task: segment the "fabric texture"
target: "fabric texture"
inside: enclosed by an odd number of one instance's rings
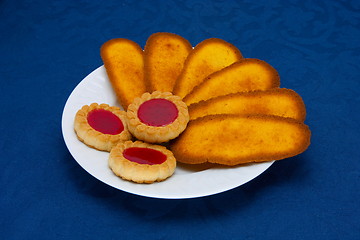
[[[205,1],[114,1],[69,1],[1,0],[0,5],[0,135],[0,239],[240,239],[360,239],[359,217],[360,159],[360,116],[359,112],[360,94],[360,1],[284,1],[227,1],[223,0]],[[302,96],[307,108],[306,122],[312,131],[311,144],[307,151],[295,157],[274,163],[267,171],[247,184],[226,192],[208,197],[183,200],[169,200],[141,197],[117,190],[93,178],[77,164],[68,151],[61,134],[61,120],[63,108],[70,93],[83,78],[102,64],[98,49],[107,40],[118,37],[131,39],[144,47],[147,37],[156,32],[170,32],[178,34],[189,40],[193,46],[207,38],[214,37],[223,39],[237,46],[245,57],[261,59],[269,63],[279,71],[282,87],[293,89]]]

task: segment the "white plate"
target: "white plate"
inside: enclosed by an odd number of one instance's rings
[[[84,105],[88,105],[94,102],[99,103],[106,103],[110,105],[119,106],[112,88],[108,80],[104,66],[101,66],[84,78],[73,91],[69,97],[64,108],[62,118],[62,131],[65,142],[70,152],[76,161],[90,174],[99,180],[117,189],[134,194],[148,197],[170,199],[177,199],[201,197],[220,193],[237,187],[253,179],[259,175],[272,165],[273,161],[269,162],[243,165],[234,167],[214,167],[210,165],[192,166],[178,164],[173,176],[162,182],[150,184],[138,184],[123,180],[112,173],[108,166],[107,160],[109,153],[96,150],[88,147],[78,140],[73,128],[74,117],[77,111]]]

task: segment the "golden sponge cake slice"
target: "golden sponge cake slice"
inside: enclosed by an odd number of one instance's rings
[[[217,97],[197,103],[191,104],[188,108],[190,120],[209,115],[220,114],[233,114],[252,115],[256,114],[271,115],[292,118],[300,121],[304,121],[306,116],[306,111],[304,103],[301,97],[293,90],[282,88],[274,88],[272,89],[263,91],[259,90],[258,91],[235,93]]]
[[[145,92],[147,91],[144,79],[144,58],[142,48],[136,43],[130,40],[121,38],[115,38],[117,39],[112,39],[104,43],[101,48],[100,53],[109,79],[115,92],[119,102],[126,111],[128,105],[132,102],[134,98],[139,97]]]
[[[185,62],[183,70],[176,82],[173,92],[174,94],[179,96],[182,98],[186,96],[194,87],[198,85],[209,75],[224,68],[241,59],[242,59],[242,54],[236,47],[229,43],[223,40],[215,38],[211,38],[205,40],[197,45],[191,52],[187,58]]]
[[[200,84],[193,89],[183,100],[187,105],[219,96],[226,95],[232,93],[257,90],[264,90],[280,86],[280,78],[278,72],[270,65],[264,61],[258,59],[246,58],[210,75]]]
[[[211,115],[191,121],[190,121],[186,130],[172,143],[170,147],[177,161],[190,164],[198,164],[208,162],[229,165],[234,165],[253,162],[260,162],[278,160],[294,156],[301,153],[306,150],[310,143],[310,137],[311,133],[307,125],[299,121],[293,119],[264,115],[254,115],[250,116],[242,115]]]
[[[182,71],[184,63],[192,48],[191,44],[184,38],[178,35],[170,33],[160,32],[151,35],[148,39],[144,48],[145,70],[145,79],[148,85],[148,91],[151,92],[155,91],[168,92],[172,92],[176,80]]]

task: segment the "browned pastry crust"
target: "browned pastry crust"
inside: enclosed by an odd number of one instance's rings
[[[311,133],[307,125],[297,120],[275,116],[261,115],[243,116],[245,115],[211,115],[191,121],[190,121],[187,128],[177,139],[172,142],[170,148],[178,162],[193,164],[197,164],[207,162],[229,165],[234,165],[253,162],[258,162],[278,160],[294,156],[301,153],[306,150],[310,143],[310,137]]]
[[[241,59],[242,59],[242,55],[240,51],[233,45],[223,40],[215,38],[211,38],[203,41],[196,46],[191,52],[187,58],[184,65],[182,72],[176,82],[173,91],[174,94],[182,98],[186,96],[193,88],[201,83],[207,76],[228,66]]]
[[[107,74],[121,106],[126,110],[128,105],[132,102],[134,98],[139,97],[145,92],[147,91],[144,76],[144,58],[142,49],[138,44],[130,40],[121,38],[116,38],[108,41],[102,45],[100,52]]]
[[[265,90],[281,86],[280,85],[280,78],[278,72],[269,64],[262,60],[250,58],[246,58],[240,60],[233,64],[210,75],[200,84],[195,87],[189,94],[184,97],[183,101],[189,106],[190,104],[216,97],[232,93],[253,91],[256,90]]]
[[[144,93],[140,98],[136,98],[133,103],[129,105],[127,112],[128,126],[129,130],[137,139],[145,141],[151,143],[159,143],[166,142],[177,137],[180,133],[184,131],[189,120],[189,116],[187,107],[185,103],[179,97],[174,95],[169,92],[162,92],[156,91],[152,93]],[[144,123],[139,119],[138,114],[138,110],[141,105],[145,102],[152,99],[165,99],[173,103],[176,107],[178,111],[178,115],[175,121],[167,125],[163,126],[150,126]]]
[[[110,106],[107,104],[101,104],[93,103],[89,105],[84,105],[76,114],[74,124],[74,129],[77,135],[78,139],[90,147],[103,151],[110,151],[116,144],[122,141],[126,141],[131,139],[132,137],[127,128],[127,120],[125,112],[114,106]],[[114,135],[102,133],[92,128],[89,124],[87,119],[88,113],[96,109],[103,109],[111,112],[119,118],[124,126],[124,130],[119,134]]]
[[[171,151],[167,150],[164,146],[154,145],[138,141],[134,142],[128,141],[126,142],[120,143],[112,149],[110,153],[108,162],[109,166],[114,173],[118,176],[126,180],[131,181],[138,183],[150,183],[162,181],[166,179],[171,176],[174,172],[176,167],[176,161]],[[124,150],[132,147],[143,148],[148,148],[156,150],[166,155],[166,161],[160,164],[148,165],[150,164],[142,164],[135,162],[129,160],[125,158],[123,154]]]
[[[293,90],[282,88],[273,88],[273,89],[262,91],[257,91],[236,93],[218,97],[192,104],[188,107],[189,115],[191,120],[208,115],[223,114],[237,114],[248,115],[252,114],[273,115],[292,118],[300,121],[304,121],[306,116],[306,111],[304,103],[301,97]]]
[[[151,92],[155,91],[168,92],[172,92],[176,80],[182,71],[185,60],[192,49],[191,44],[184,38],[176,34],[163,32],[159,32],[151,35],[147,41],[144,49],[145,71],[145,79],[148,85],[148,91]]]

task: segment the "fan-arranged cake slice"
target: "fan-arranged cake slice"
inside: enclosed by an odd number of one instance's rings
[[[238,92],[245,92],[257,90],[264,90],[274,88],[280,86],[280,80],[278,72],[270,65],[264,61],[257,59],[245,58],[237,62],[210,75],[200,84],[193,89],[189,94],[184,97],[183,101],[188,105],[215,97]]]
[[[301,97],[293,90],[282,88],[273,88],[273,89],[262,91],[257,91],[236,93],[218,97],[192,104],[188,108],[190,120],[209,115],[222,114],[230,114],[253,115],[259,114],[266,115],[272,115],[291,118],[301,121],[304,121],[306,116],[306,111],[304,103]]]
[[[294,156],[301,153],[306,150],[310,143],[310,131],[307,125],[299,121],[293,119],[274,116],[262,115],[254,115],[250,116],[242,115],[212,115],[190,121],[185,131],[172,143],[170,147],[177,161],[190,164],[198,164],[208,162],[229,165],[234,165],[253,162],[260,162],[278,160]]]
[[[176,95],[182,98],[186,96],[193,88],[201,83],[207,76],[228,66],[241,59],[242,59],[242,54],[236,47],[229,43],[223,40],[215,38],[211,38],[205,40],[197,45],[191,52],[187,58],[185,62],[183,70],[180,75],[175,84],[173,92]]]
[[[103,44],[100,52],[108,77],[115,92],[119,102],[124,109],[126,110],[128,106],[136,97],[140,97],[143,93],[147,91],[144,76],[144,60],[143,51],[138,44],[130,40],[121,38],[112,39]]]
[[[145,69],[145,80],[147,83],[149,92],[157,91],[166,92],[172,92],[176,80],[182,71],[184,63],[192,48],[191,44],[187,40],[180,36],[175,34],[160,32],[151,35],[147,41],[144,49]]]

